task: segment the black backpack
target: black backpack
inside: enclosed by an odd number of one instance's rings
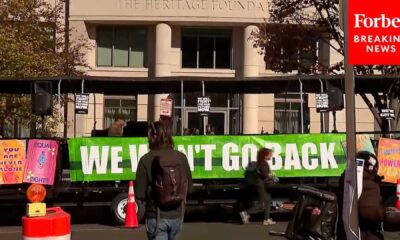
[[[172,210],[176,209],[182,205],[186,200],[187,191],[188,187],[188,179],[184,168],[183,163],[180,158],[173,158],[166,156],[156,156],[153,162],[152,167],[152,175],[153,179],[152,190],[152,194],[155,205],[160,209],[164,211]]]
[[[258,178],[258,166],[257,162],[250,162],[246,168],[244,173],[245,179],[247,185],[251,186],[255,185]]]

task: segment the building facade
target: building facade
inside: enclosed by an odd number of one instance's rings
[[[265,19],[268,13],[268,0],[259,0],[70,0],[69,23],[73,30],[71,40],[76,41],[80,39],[90,42],[91,48],[84,51],[90,69],[86,69],[86,75],[116,78],[120,77],[145,78],[194,76],[212,78],[232,78],[232,80],[249,77],[277,76],[282,74],[272,72],[249,37]],[[161,99],[168,97],[174,98],[174,130],[177,135],[183,134],[184,130],[204,132],[206,125],[212,125],[214,134],[257,134],[263,132],[295,133],[308,132],[315,133],[333,130],[332,115],[323,117],[316,111],[315,94],[295,92],[260,94],[214,93],[212,89],[205,89],[206,94],[211,100],[210,113],[203,118],[197,111],[197,97],[202,95],[202,91],[183,93],[170,93],[150,95],[110,96],[100,94],[90,95],[89,113],[85,115],[74,115],[73,102],[68,106],[68,136],[89,136],[93,128],[100,129],[108,127],[116,114],[123,114],[128,121],[153,121],[159,119]],[[356,98],[356,111],[357,131],[374,131],[374,118],[362,100]],[[339,59],[324,41],[318,41],[315,53],[318,60],[326,65],[333,64]],[[339,132],[345,131],[345,111],[336,112],[336,127]],[[326,123],[324,128],[320,122]]]

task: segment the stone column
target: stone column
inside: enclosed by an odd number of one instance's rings
[[[171,38],[172,34],[171,28],[168,24],[164,23],[159,23],[156,27],[156,36],[155,59],[155,77],[162,77],[171,76],[170,64],[171,44]],[[152,120],[156,121],[159,120],[160,112],[160,102],[162,98],[166,98],[169,94],[155,94],[153,97],[153,116],[148,120]]]
[[[253,47],[253,42],[249,38],[253,30],[258,28],[252,24],[244,29],[244,42],[243,77],[257,77],[259,74],[259,55],[256,48]],[[243,94],[243,134],[258,134],[258,94]]]

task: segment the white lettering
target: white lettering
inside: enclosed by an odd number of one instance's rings
[[[201,146],[202,150],[204,150],[204,157],[205,167],[205,171],[211,171],[212,169],[212,151],[216,149],[216,145],[214,144],[206,144]]]
[[[240,168],[239,160],[239,156],[231,156],[231,153],[237,153],[240,151],[239,150],[238,146],[234,143],[226,143],[228,144],[224,144],[222,150],[222,161],[223,167],[226,171],[239,170]]]
[[[109,146],[102,146],[102,148],[101,161],[99,158],[99,146],[90,146],[90,151],[88,155],[88,147],[86,146],[81,146],[80,149],[82,166],[82,170],[84,174],[92,174],[94,166],[95,164],[97,174],[105,174],[107,169],[107,165],[109,149]]]
[[[250,161],[252,162],[256,162],[257,160],[257,151],[258,151],[257,147],[253,144],[245,144],[242,148],[242,167],[245,169],[248,165]]]
[[[398,24],[399,22],[400,24],[400,18],[396,17],[392,18],[388,18],[385,14],[381,14],[380,17],[368,17],[367,18],[365,14],[354,14],[355,19],[355,23],[354,28],[362,28],[360,27],[369,28],[392,28],[390,27],[396,28],[400,28]]]
[[[327,147],[327,143],[321,143],[320,146],[321,167],[323,169],[328,169],[330,164],[331,166],[331,168],[338,168],[338,166],[334,156],[335,143],[329,143],[329,147]]]
[[[122,163],[122,158],[120,155],[120,154],[122,151],[122,147],[113,146],[115,147],[111,147],[111,173],[122,173],[124,169],[118,166],[121,161]]]
[[[293,166],[294,168],[295,169],[300,170],[301,168],[301,166],[299,156],[297,149],[297,145],[293,143],[290,143],[286,145],[286,149],[285,164],[284,169],[287,170],[291,170]]]
[[[309,153],[311,153],[311,155],[316,155],[317,153],[317,148],[315,144],[311,143],[305,143],[302,147],[302,164],[305,169],[309,170],[313,170],[317,168],[318,166],[318,158],[309,158]],[[311,160],[311,165],[310,163]]]

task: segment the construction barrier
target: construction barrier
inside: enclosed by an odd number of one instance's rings
[[[134,195],[133,182],[134,181],[130,181],[129,184],[128,199],[126,209],[125,225],[123,225],[127,228],[137,228],[138,226],[138,222],[136,210],[136,204]]]
[[[24,240],[71,240],[70,219],[70,215],[62,210],[60,207],[55,207],[53,208],[48,208],[46,211],[46,215],[42,217],[30,217],[24,216],[22,219],[22,234]]]

